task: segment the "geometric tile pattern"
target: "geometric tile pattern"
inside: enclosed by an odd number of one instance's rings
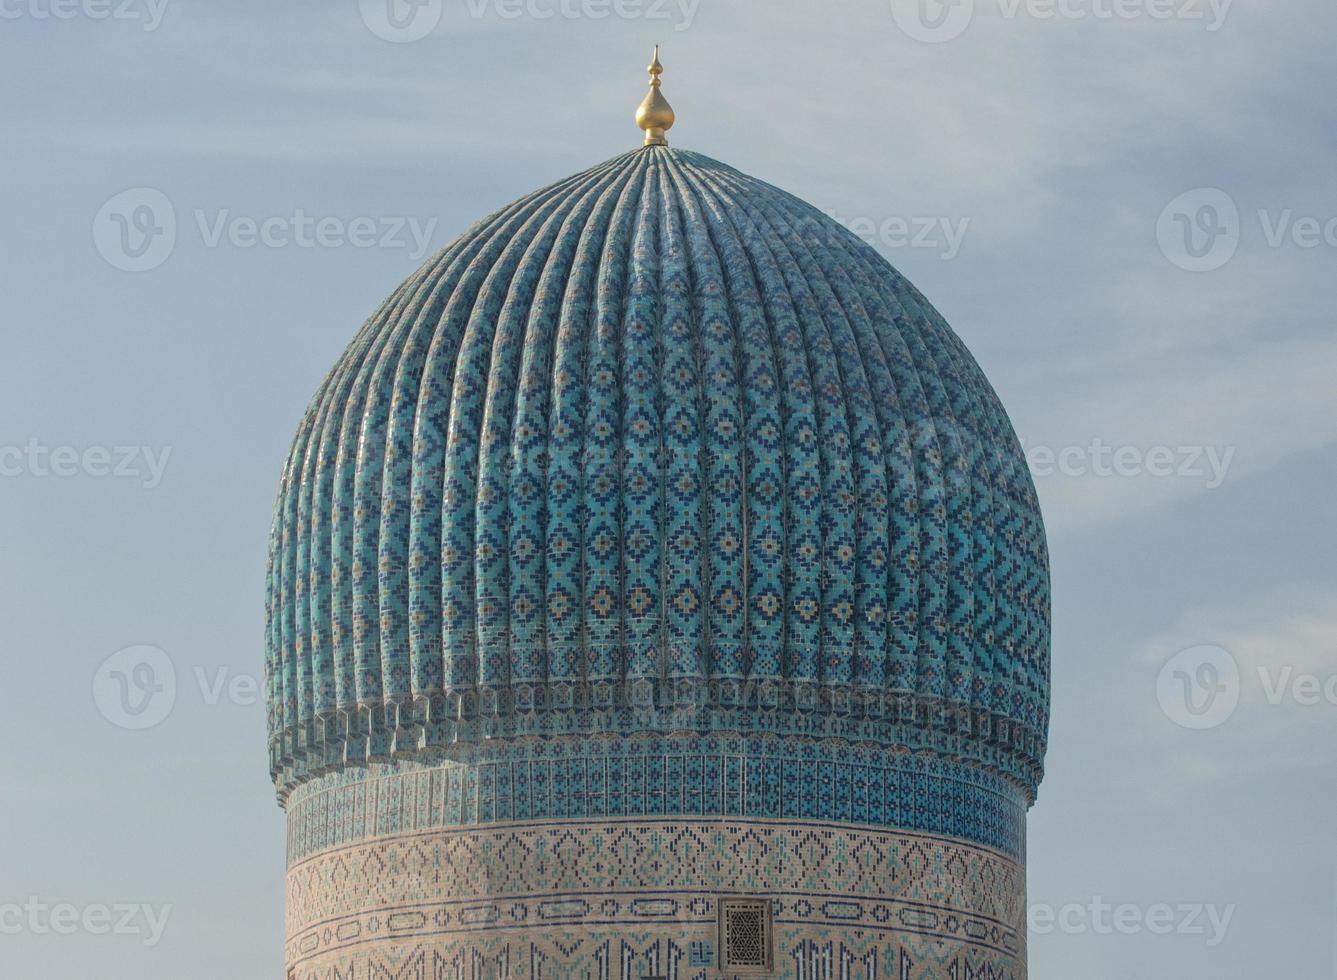
[[[926,755],[914,756],[874,747],[761,736],[684,736],[524,742],[474,747],[454,760],[430,764],[423,759],[336,771],[302,785],[288,801],[288,860],[291,865],[314,853],[386,835],[419,833],[444,828],[568,818],[599,818],[659,815],[784,818],[898,828],[961,839],[986,846],[1024,863],[1026,802],[1021,787],[973,767]]]
[[[680,730],[832,735],[979,760],[1033,789],[1040,778],[1049,706],[1049,603],[1046,543],[1034,489],[1017,439],[995,393],[969,352],[929,303],[875,251],[825,215],[779,190],[697,154],[654,146],[621,156],[524,198],[473,227],[402,284],[360,330],[314,396],[296,434],[281,481],[271,537],[267,589],[266,671],[272,767],[281,795],[330,767],[500,736]]]
[[[553,977],[611,980],[643,980],[647,977],[683,980],[756,980],[758,974],[721,971],[714,963],[713,943],[682,938],[695,931],[640,928],[613,934],[607,929],[573,930],[563,941],[526,941],[486,935],[460,940],[437,939],[418,943],[399,941],[392,929],[372,948],[304,959],[287,974],[294,980],[542,980]],[[763,976],[814,980],[1025,980],[1017,959],[976,947],[952,945],[944,955],[945,942],[908,933],[890,937],[871,935],[850,941],[829,939],[829,930],[808,930],[787,927],[780,933],[781,959]]]
[[[328,851],[296,864],[288,871],[287,961],[301,980],[461,977],[493,978],[584,977],[717,977],[716,902],[729,895],[761,895],[772,901],[776,976],[803,978],[901,978],[905,980],[1013,980],[1024,977],[1024,873],[1018,864],[996,852],[955,841],[901,832],[775,820],[680,820],[570,821],[392,836]]]

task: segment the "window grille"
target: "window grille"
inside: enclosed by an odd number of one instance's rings
[[[720,967],[727,969],[735,969],[765,971],[770,969],[772,960],[771,947],[771,904],[768,900],[751,898],[724,898],[719,902],[719,947],[721,951]]]

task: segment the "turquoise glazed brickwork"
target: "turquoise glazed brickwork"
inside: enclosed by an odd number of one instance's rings
[[[1048,714],[1048,577],[1043,528],[1025,461],[1004,410],[974,360],[932,306],[873,250],[819,211],[770,186],[697,154],[655,146],[625,155],[526,197],[476,225],[411,276],[364,325],[310,403],[285,466],[272,532],[267,605],[267,676],[272,769],[281,793],[329,767],[495,737],[591,732],[760,731],[839,737],[968,758],[1034,789],[1040,778]]]
[[[1049,715],[1049,581],[1044,529],[1023,453],[998,398],[964,345],[922,295],[868,246],[812,206],[697,153],[649,146],[528,195],[475,225],[403,283],[362,327],[308,405],[283,470],[270,540],[265,620],[270,772],[288,816],[287,976],[299,980],[724,980],[716,921],[724,896],[770,902],[774,976],[811,980],[1025,980],[1025,819],[1042,776]]]
[[[972,766],[866,746],[757,737],[704,737],[689,736],[549,740],[481,746],[460,754],[463,759],[431,765],[418,760],[345,770],[311,781],[295,792],[288,802],[288,852],[290,864],[319,851],[385,835],[485,824],[564,818],[612,818],[657,814],[695,816],[787,818],[901,828],[969,840],[1024,862],[1025,798],[1019,787]]]

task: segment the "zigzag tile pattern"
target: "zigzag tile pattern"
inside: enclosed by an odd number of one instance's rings
[[[322,853],[289,869],[286,961],[305,980],[395,977],[424,978],[663,977],[717,977],[715,905],[721,895],[762,894],[772,898],[777,976],[821,980],[889,977],[901,980],[1017,980],[1024,977],[1025,876],[1019,864],[990,850],[922,835],[794,822],[629,820],[601,822],[562,822],[384,838]]]
[[[284,468],[271,536],[266,633],[271,766],[280,794],[330,769],[488,739],[607,732],[760,732],[865,741],[960,758],[1015,780],[1032,797],[1041,775],[1049,705],[1048,571],[1043,526],[1025,461],[1006,415],[975,361],[933,307],[877,253],[832,220],[786,193],[695,153],[653,146],[617,158],[525,197],[470,229],[401,285],[359,331],[308,407]]]

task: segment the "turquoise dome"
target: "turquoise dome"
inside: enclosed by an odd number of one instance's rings
[[[341,767],[522,738],[601,733],[764,733],[850,740],[970,763],[1005,777],[1032,799],[1042,771],[1049,703],[1049,590],[1043,525],[1024,457],[1001,403],[971,355],[933,307],[875,251],[821,212],[776,188],[693,152],[648,146],[531,194],[478,223],[407,279],[363,326],[310,402],[284,468],[271,537],[267,593],[267,690],[272,770],[282,797],[303,780]]]

